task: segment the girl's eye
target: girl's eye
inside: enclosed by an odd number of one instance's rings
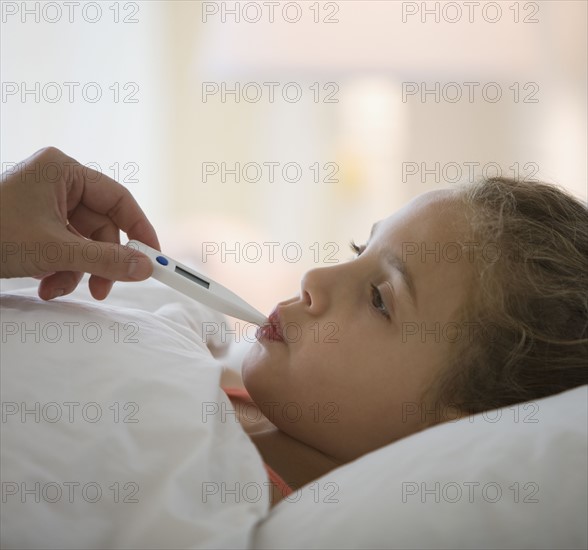
[[[389,320],[392,318],[386,308],[385,304],[383,300],[380,292],[375,285],[371,284],[371,290],[372,304],[378,312]],[[366,245],[358,245],[352,240],[350,243],[350,247],[352,251],[356,254],[356,257],[360,256],[366,249]]]
[[[390,320],[390,315],[387,310],[382,298],[381,293],[375,285],[371,284],[372,294],[372,303],[376,310],[389,320]]]
[[[357,245],[353,240],[349,243],[351,251],[358,256],[362,254],[366,247],[365,245]]]

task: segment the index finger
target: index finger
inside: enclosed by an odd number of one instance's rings
[[[154,228],[137,202],[128,189],[108,176],[91,168],[82,165],[73,159],[62,153],[63,157],[73,162],[73,169],[70,176],[66,178],[67,194],[67,209],[69,213],[80,203],[99,214],[108,216],[118,228],[127,234],[129,240],[136,239],[160,251],[160,246],[156,232]]]

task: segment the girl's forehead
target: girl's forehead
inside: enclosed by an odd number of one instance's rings
[[[375,223],[369,237],[383,236],[392,231],[403,230],[412,231],[420,229],[419,233],[431,231],[440,237],[444,230],[450,230],[459,226],[461,231],[465,217],[463,213],[463,206],[457,199],[456,191],[450,189],[440,189],[424,193],[414,198],[399,210],[387,217]]]

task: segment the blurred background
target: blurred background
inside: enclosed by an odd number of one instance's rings
[[[45,145],[54,145],[86,165],[100,169],[129,188],[155,225],[164,251],[212,276],[267,313],[278,301],[298,294],[301,276],[310,269],[349,259],[349,240],[364,242],[374,221],[388,216],[417,194],[493,174],[548,181],[564,186],[584,201],[587,197],[587,3],[583,1],[420,2],[386,1],[209,2],[186,0],[107,2],[2,2],[0,77],[2,81],[0,152],[3,172]]]

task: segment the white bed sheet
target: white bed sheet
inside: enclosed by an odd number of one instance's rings
[[[155,281],[115,285],[112,295],[103,303],[92,301],[84,282],[73,296],[46,303],[36,297],[36,286],[14,291],[23,281],[4,281],[3,289],[12,288],[9,294],[2,294],[1,318],[2,328],[1,370],[2,430],[1,452],[2,506],[0,527],[2,548],[248,548],[255,524],[269,511],[267,479],[263,463],[253,444],[229,412],[233,408],[220,388],[221,364],[212,356],[202,337],[202,322],[224,323],[225,318]],[[208,342],[220,350],[224,343],[213,337]]]

